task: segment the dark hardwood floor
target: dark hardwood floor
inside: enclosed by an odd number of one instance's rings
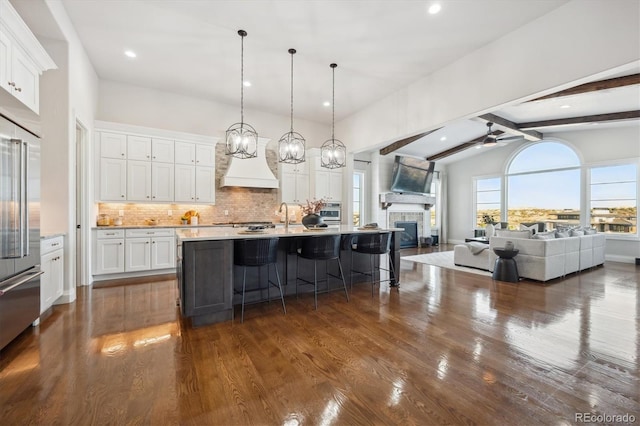
[[[398,424],[490,424],[507,425],[576,424],[576,413],[631,415],[640,423],[640,266],[612,263],[545,285],[525,281],[518,284],[495,282],[484,276],[403,261],[400,291],[383,286],[373,299],[368,284],[354,286],[349,303],[340,292],[319,295],[317,312],[313,310],[313,295],[286,298],[287,316],[278,303],[247,306],[244,324],[231,322],[193,329],[179,320],[175,281],[170,277],[151,281],[115,282],[79,290],[76,304],[56,306],[38,327],[30,328],[0,353],[0,421],[2,425],[177,424],[193,425]],[[452,248],[445,246],[402,251],[404,255]]]

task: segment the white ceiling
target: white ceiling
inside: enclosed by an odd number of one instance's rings
[[[354,0],[344,1],[316,0],[208,0],[63,0],[64,6],[100,78],[180,93],[238,106],[240,101],[240,28],[248,32],[245,42],[245,79],[251,81],[252,87],[245,89],[245,107],[287,115],[290,107],[290,63],[289,48],[295,48],[295,116],[323,123],[331,123],[331,108],[323,107],[323,102],[331,100],[331,63],[336,62],[336,121],[343,118],[564,4],[567,0],[469,0],[443,1],[443,9],[438,15],[430,15],[426,10],[434,1],[399,0],[387,1]],[[131,60],[122,55],[125,48],[137,52],[137,59]]]
[[[331,62],[336,62],[336,120],[342,119],[564,4],[568,0],[442,0],[442,12],[431,16],[426,9],[436,1],[398,0],[61,0],[99,77],[105,79],[198,97],[239,107],[240,97],[240,28],[248,32],[245,42],[245,77],[253,86],[244,89],[244,107],[288,116],[290,105],[290,48],[295,48],[295,117],[327,124],[331,123],[331,109],[323,106],[323,101],[331,101]],[[640,85],[526,103],[507,107],[493,113],[516,123],[634,110],[640,110]],[[487,129],[484,121],[462,120],[451,124],[399,150],[398,154],[427,157],[485,134]],[[39,19],[44,21],[45,7],[32,0],[10,0],[30,25]],[[36,26],[45,37],[59,37],[54,28],[43,22]],[[473,155],[474,148],[441,160],[446,163]],[[585,128],[581,125],[539,129],[543,133]],[[125,49],[134,50],[139,57],[133,60],[124,56]],[[623,74],[640,73],[640,64]],[[560,109],[563,104],[570,104],[572,108]]]

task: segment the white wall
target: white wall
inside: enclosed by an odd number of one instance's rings
[[[108,121],[217,137],[224,139],[227,128],[240,120],[239,98],[238,105],[227,105],[203,99],[116,82],[101,80],[99,87],[99,102],[97,116],[98,120]],[[245,121],[252,125],[261,137],[271,138],[270,147],[279,140],[282,135],[290,130],[290,117],[244,109]],[[321,146],[324,141],[330,138],[330,126],[294,118],[294,129],[305,137],[308,148]]]
[[[504,147],[489,150],[476,156],[447,165],[448,185],[448,224],[449,242],[462,242],[465,238],[473,235],[474,214],[473,199],[473,177],[502,175],[507,167],[507,163],[515,151],[521,148],[522,144],[512,143]],[[604,129],[576,132],[565,132],[545,135],[545,139],[553,139],[567,142],[574,148],[587,166],[615,160],[635,159],[640,170],[640,126]],[[608,260],[629,261],[640,256],[640,241],[627,239],[623,240],[612,237],[607,239],[606,254]]]
[[[582,1],[574,0],[523,27],[422,79],[336,124],[337,130],[350,151],[358,152],[380,147],[406,136],[433,129],[460,118],[467,118],[496,110],[508,103],[528,99],[582,83],[588,78],[612,69],[623,68],[640,58],[640,2],[633,0],[615,1],[615,7],[607,0]]]

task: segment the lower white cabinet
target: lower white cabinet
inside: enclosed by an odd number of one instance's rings
[[[175,268],[176,257],[175,252],[175,233],[173,228],[142,228],[138,229],[103,229],[97,230],[96,239],[96,259],[94,275],[116,274],[120,273],[139,272]]]
[[[125,254],[124,239],[124,230],[120,229],[108,230],[97,230],[96,241],[96,249],[95,258],[96,260],[94,274],[99,275],[105,274],[120,273],[124,272],[124,258]]]
[[[50,308],[59,297],[63,295],[64,271],[63,236],[58,236],[41,240],[41,269],[44,273],[41,277],[41,314]]]

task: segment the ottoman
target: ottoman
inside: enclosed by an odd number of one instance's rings
[[[489,245],[482,243],[469,243],[465,244],[461,244],[454,246],[454,264],[460,266],[465,266],[485,270],[489,270]]]

